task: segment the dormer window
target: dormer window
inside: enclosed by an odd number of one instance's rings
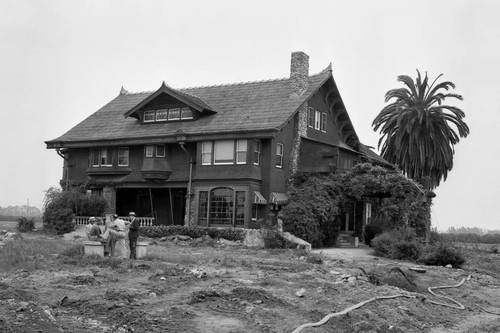
[[[150,122],[163,122],[185,120],[189,120],[194,119],[194,115],[192,110],[188,107],[177,107],[175,108],[164,108],[156,110],[149,110],[143,111],[143,122],[147,123]]]
[[[154,122],[155,120],[155,111],[145,111],[144,114],[144,122]]]

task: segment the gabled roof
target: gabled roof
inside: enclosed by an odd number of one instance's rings
[[[170,136],[175,137],[175,132],[181,129],[186,135],[204,135],[243,132],[276,131],[296,112],[299,107],[329,79],[333,79],[330,66],[321,72],[308,78],[308,88],[301,96],[292,93],[291,78],[235,84],[179,89],[173,89],[163,85],[156,92],[134,93],[127,93],[124,89],[116,98],[81,122],[60,137],[46,142],[48,148],[58,148],[70,145],[74,147],[93,141],[125,141],[140,138],[163,138]],[[154,99],[155,95],[165,93],[170,94],[196,109],[208,110],[210,114],[203,115],[194,121],[160,122],[142,124],[136,119],[123,115],[132,115],[143,105]]]
[[[131,116],[135,118],[139,119],[137,112],[144,106],[158,97],[163,94],[169,95],[191,107],[196,110],[200,112],[206,111],[210,111],[215,112],[215,110],[211,107],[198,98],[176,90],[169,87],[163,81],[161,87],[124,114],[126,117]]]
[[[371,150],[369,146],[360,143],[360,150],[369,161],[372,162],[393,168],[395,168],[395,166],[387,161],[372,150]]]

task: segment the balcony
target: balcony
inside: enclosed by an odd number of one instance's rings
[[[144,179],[152,181],[167,181],[172,173],[172,169],[169,160],[165,158],[157,158],[153,157],[151,158],[144,158],[142,167],[141,168],[141,174]]]

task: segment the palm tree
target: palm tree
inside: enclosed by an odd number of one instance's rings
[[[382,143],[381,155],[388,161],[399,166],[407,176],[421,182],[427,182],[428,189],[433,189],[437,187],[442,179],[446,180],[448,173],[453,166],[454,145],[458,143],[461,137],[466,137],[469,133],[469,128],[463,120],[465,113],[457,107],[443,104],[446,98],[463,100],[461,95],[446,92],[451,88],[455,89],[455,84],[447,80],[436,85],[436,81],[443,75],[439,75],[429,86],[427,72],[422,82],[421,73],[417,70],[418,75],[415,83],[411,77],[405,75],[399,76],[397,80],[404,83],[404,87],[387,91],[385,98],[385,102],[395,99],[392,103],[385,106],[371,124],[377,132],[380,128],[381,137],[378,144],[379,149]]]

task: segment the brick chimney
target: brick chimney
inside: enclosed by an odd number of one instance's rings
[[[290,76],[292,84],[292,89],[294,94],[298,96],[302,95],[306,90],[308,86],[309,66],[309,56],[303,52],[299,51],[297,52],[293,52],[291,56],[291,65]]]

